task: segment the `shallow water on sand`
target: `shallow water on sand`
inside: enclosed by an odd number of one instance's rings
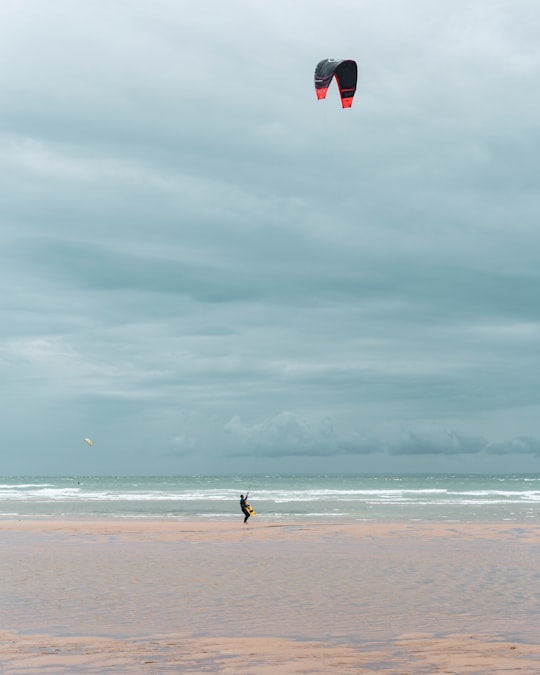
[[[540,600],[538,561],[540,550],[537,533],[531,542],[525,529],[496,526],[485,532],[463,526],[443,529],[395,524],[382,531],[375,526],[292,525],[287,527],[256,525],[221,531],[219,524],[212,530],[156,534],[151,523],[131,533],[107,530],[95,533],[90,523],[85,530],[1,531],[0,575],[3,581],[1,602],[8,629],[23,633],[47,631],[57,635],[143,636],[173,631],[198,636],[270,636],[352,643],[393,638],[403,633],[422,632],[444,635],[466,631],[498,634],[520,640],[537,640]]]

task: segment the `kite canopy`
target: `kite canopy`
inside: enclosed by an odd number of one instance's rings
[[[92,446],[93,444],[92,440],[89,438],[84,438],[84,442],[88,443],[87,444],[87,445]]]
[[[357,84],[357,65],[354,60],[334,59],[324,59],[317,64],[314,76],[316,95],[319,100],[326,98],[327,91],[334,76],[338,84],[343,108],[351,108]]]

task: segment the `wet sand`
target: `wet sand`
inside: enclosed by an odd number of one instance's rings
[[[291,523],[286,525],[256,520],[245,526],[240,522],[12,520],[1,521],[0,671],[6,675],[42,673],[232,673],[236,674],[305,673],[472,673],[540,673],[540,583],[539,579],[540,527],[532,524]]]

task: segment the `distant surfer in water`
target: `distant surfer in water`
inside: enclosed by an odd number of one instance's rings
[[[248,494],[247,492],[245,498],[244,495],[240,495],[240,505],[241,509],[245,516],[244,521],[244,523],[247,523],[247,521],[250,517],[251,514],[248,508],[249,504],[248,506],[247,500]]]

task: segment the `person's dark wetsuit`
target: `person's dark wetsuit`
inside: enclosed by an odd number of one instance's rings
[[[245,497],[242,494],[240,497],[240,505],[241,509],[245,516],[244,521],[245,524],[251,515],[249,511],[246,506],[247,499],[248,495],[248,492]]]

